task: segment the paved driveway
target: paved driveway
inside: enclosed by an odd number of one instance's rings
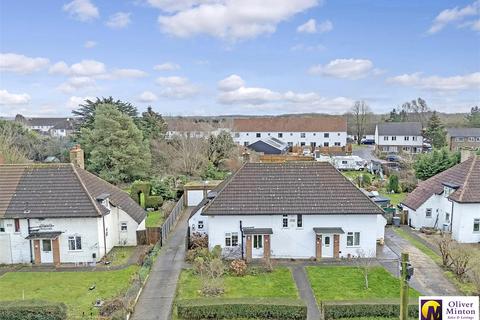
[[[444,276],[444,272],[433,260],[403,238],[398,235],[390,228],[386,228],[385,233],[385,242],[388,247],[399,256],[403,252],[409,253],[410,261],[412,265],[415,268],[413,277],[409,285],[424,295],[458,295],[459,293],[453,284]],[[394,275],[398,276],[399,272],[398,261],[379,260],[379,262]]]
[[[173,302],[175,295],[178,279],[182,268],[184,264],[186,235],[188,224],[188,218],[192,209],[190,208],[183,212],[180,218],[161,251],[151,271],[147,282],[140,296],[133,315],[133,320],[166,320],[170,319]]]

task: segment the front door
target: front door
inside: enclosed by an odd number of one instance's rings
[[[49,239],[44,239],[39,242],[41,242],[41,246],[40,250],[41,254],[41,262],[44,263],[53,263],[53,262],[52,241]]]
[[[328,258],[332,258],[333,256],[333,236],[329,235],[323,235],[322,250],[322,257]]]
[[[252,252],[252,258],[263,258],[264,254],[263,241],[263,235],[253,235]]]

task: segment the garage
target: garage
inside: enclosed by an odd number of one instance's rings
[[[193,181],[185,184],[184,189],[184,194],[185,204],[188,206],[194,206],[198,205],[207,194],[209,192],[217,187],[223,180],[212,180],[210,181]]]

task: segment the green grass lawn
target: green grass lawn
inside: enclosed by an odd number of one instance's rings
[[[382,191],[379,192],[382,197],[388,198],[390,199],[390,203],[395,206],[402,202],[407,197],[408,193],[403,193],[405,192],[399,193],[397,193],[393,194]]]
[[[373,267],[369,276],[369,289],[365,289],[364,276],[358,268],[349,266],[309,266],[305,268],[317,301],[328,300],[348,300],[367,299],[390,298],[399,298],[400,292],[400,282],[382,267]],[[413,298],[418,297],[419,293],[415,289],[410,289],[409,296]]]
[[[111,262],[111,266],[114,266],[123,265],[127,263],[131,255],[132,255],[136,248],[135,246],[127,246],[125,247],[114,247],[107,255],[105,259]]]
[[[125,269],[116,271],[88,272],[9,272],[0,277],[0,300],[20,300],[24,294],[25,299],[38,299],[57,302],[62,302],[66,304],[68,308],[68,315],[70,319],[77,319],[81,318],[82,314],[89,315],[92,311],[94,315],[99,311],[93,305],[96,299],[108,299],[116,296],[126,290],[130,283],[131,278],[138,268],[136,265]],[[89,287],[95,284],[95,289],[90,291]]]
[[[273,297],[294,298],[298,297],[297,289],[291,273],[289,269],[285,267],[277,267],[273,272],[267,273],[261,273],[257,275],[247,275],[243,277],[239,277],[226,275],[224,278],[225,293],[221,297],[230,298],[259,297]],[[177,299],[190,299],[203,297],[200,292],[201,288],[201,281],[199,277],[194,274],[192,270],[183,270],[178,284]]]
[[[162,226],[165,220],[163,212],[160,211],[160,210],[156,210],[158,211],[147,212],[146,225],[146,227],[157,227]]]

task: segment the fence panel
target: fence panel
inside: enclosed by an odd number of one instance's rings
[[[182,195],[175,206],[172,210],[168,217],[165,221],[161,229],[161,233],[162,241],[165,241],[167,238],[171,229],[174,227],[179,217],[183,211],[184,209],[184,195]]]

